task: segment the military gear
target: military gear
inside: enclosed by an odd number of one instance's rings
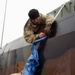
[[[32,23],[31,19],[28,19],[27,23],[25,24],[25,26],[24,26],[24,37],[26,41],[29,43],[32,43],[35,40],[38,39],[38,35],[40,32],[44,32],[45,34],[50,33],[50,28],[51,28],[52,24],[54,22],[54,16],[51,15],[49,17],[48,15],[44,15],[40,13],[40,18],[38,24],[36,25]],[[48,27],[46,28],[46,27]],[[49,28],[47,29],[47,28]],[[49,24],[49,25],[48,25]]]

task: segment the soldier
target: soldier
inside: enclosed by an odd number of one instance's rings
[[[37,9],[31,9],[28,14],[29,18],[24,27],[24,37],[26,41],[26,42],[31,43],[35,40],[43,37],[49,34],[50,36],[51,32],[51,28],[52,24],[54,21],[54,16],[53,15],[47,16],[49,15],[44,15],[40,13],[39,12]]]

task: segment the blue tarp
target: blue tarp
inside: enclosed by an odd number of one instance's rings
[[[36,48],[37,43],[41,42],[41,41],[46,39],[46,37],[43,37],[43,38],[36,40],[32,43],[31,49],[32,53],[28,59],[26,64],[25,64],[24,68],[22,72],[22,75],[34,75],[34,73],[36,69],[39,65],[38,59],[39,60],[38,52]]]

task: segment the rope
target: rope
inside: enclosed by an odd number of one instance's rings
[[[61,11],[65,5],[67,3],[64,3],[61,7],[60,9],[54,18],[54,22],[55,20]]]

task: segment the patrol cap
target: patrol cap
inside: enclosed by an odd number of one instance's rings
[[[30,18],[31,19],[37,19],[35,18],[39,17],[39,11],[36,9],[31,9],[28,14],[28,15]]]

